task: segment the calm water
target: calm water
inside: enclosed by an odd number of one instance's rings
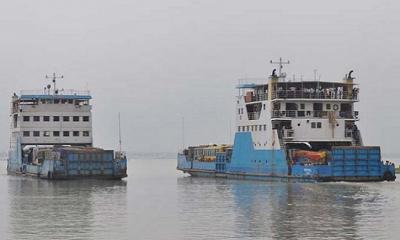
[[[175,171],[175,159],[138,159],[129,161],[129,178],[123,181],[67,181],[53,182],[5,175],[5,162],[1,162],[0,189],[1,218],[0,225],[0,239],[266,239],[270,238],[283,239],[399,239],[400,233],[400,182],[388,183],[320,183],[316,184],[244,181],[188,177]]]

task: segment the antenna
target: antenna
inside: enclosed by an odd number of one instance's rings
[[[53,73],[52,76],[50,76],[46,75],[45,78],[48,79],[52,79],[52,80],[54,87],[54,94],[57,94],[58,92],[57,88],[56,87],[56,80],[59,79],[63,79],[64,77],[63,75],[59,76],[56,75],[56,73]],[[50,92],[49,93],[50,95]]]
[[[186,149],[185,148],[185,121],[183,116],[182,118],[182,150]]]
[[[290,61],[283,61],[282,58],[279,58],[279,61],[274,61],[270,60],[270,63],[273,64],[278,64],[279,68],[278,71],[279,69],[279,77],[282,77],[282,69],[284,64],[290,64]]]
[[[121,132],[121,124],[120,111],[118,114],[118,119],[119,135],[119,152],[122,152],[122,147]]]

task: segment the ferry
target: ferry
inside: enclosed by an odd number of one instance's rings
[[[23,91],[18,95],[14,93],[11,99],[11,108],[10,145],[7,168],[7,173],[53,180],[62,179],[77,179],[86,178],[109,179],[119,179],[127,177],[127,160],[124,152],[93,147],[92,113],[91,96],[89,91],[57,89],[56,84],[57,77],[54,73],[50,78],[54,84],[49,84],[41,90]]]
[[[359,112],[355,110],[355,103],[359,102],[359,88],[351,71],[340,81],[322,81],[316,77],[311,81],[288,79],[283,71],[283,65],[290,63],[281,59],[277,62],[270,62],[278,64],[278,74],[275,68],[269,77],[261,82],[247,81],[239,83],[237,87],[238,93],[236,100],[236,131],[233,145],[221,144],[190,146],[177,155],[177,169],[194,176],[199,176],[265,180],[343,181],[361,182],[368,181],[394,181],[396,177],[394,164],[381,158],[381,150],[379,146],[365,146],[358,126]]]

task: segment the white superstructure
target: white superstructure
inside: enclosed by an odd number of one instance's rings
[[[89,91],[62,90],[52,89],[49,84],[43,91],[21,91],[20,95],[14,94],[11,105],[11,143],[19,139],[21,145],[71,145],[92,146],[93,142],[92,131],[92,118],[90,101],[91,97]]]
[[[251,132],[255,149],[279,149],[285,146],[297,144],[305,145],[314,149],[329,149],[333,146],[349,146],[362,145],[361,135],[355,123],[358,119],[358,112],[354,110],[354,103],[358,101],[358,86],[353,82],[352,71],[341,81],[335,82],[328,82],[316,80],[310,81],[291,81],[286,78],[286,74],[281,72],[277,75],[274,70],[268,81],[260,83],[243,83],[238,84],[239,94],[237,98],[236,121],[236,132]],[[282,69],[283,62],[279,61],[279,69]]]

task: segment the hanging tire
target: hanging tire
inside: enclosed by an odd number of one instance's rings
[[[383,180],[390,181],[394,181],[396,179],[395,175],[391,172],[390,171],[386,171],[383,176]]]

